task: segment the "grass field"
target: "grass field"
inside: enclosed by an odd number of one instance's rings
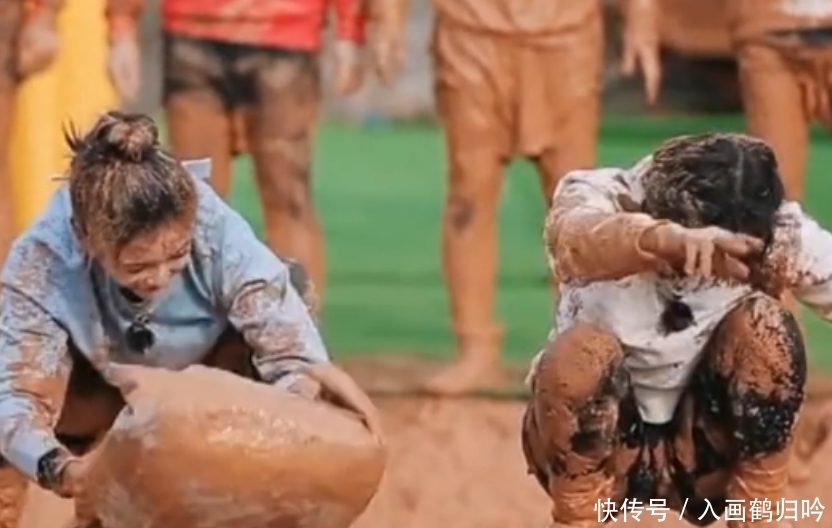
[[[443,146],[439,130],[429,126],[402,126],[375,128],[328,124],[320,130],[314,169],[316,200],[325,225],[329,267],[329,284],[325,306],[325,336],[335,354],[411,353],[437,357],[452,351],[447,304],[439,267],[439,221],[444,189]],[[542,202],[534,172],[528,164],[517,161],[506,176],[501,217],[501,275],[499,285],[499,312],[507,328],[506,357],[524,360],[538,349],[549,327],[553,306],[544,279],[545,267],[541,248]],[[630,164],[670,135],[711,130],[741,130],[741,118],[675,118],[605,120],[600,139],[599,164]],[[807,199],[808,209],[825,225],[832,226],[832,174],[825,173],[832,164],[832,142],[820,132],[814,134]],[[263,224],[248,159],[238,161],[232,202],[259,230]],[[813,317],[806,317],[811,350],[815,365],[832,368],[832,328]]]

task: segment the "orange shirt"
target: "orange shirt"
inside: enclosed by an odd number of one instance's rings
[[[329,8],[334,10],[336,21],[336,38],[363,44],[365,29],[365,16],[361,8],[363,0],[163,0],[161,8],[162,14],[162,24],[165,31],[186,36],[227,42],[294,49],[308,51],[318,51],[322,44],[322,34]],[[123,31],[129,20],[134,22],[141,12],[146,0],[108,0],[108,12],[112,32]]]

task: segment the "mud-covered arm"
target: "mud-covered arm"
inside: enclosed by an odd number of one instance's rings
[[[291,286],[289,267],[257,238],[248,224],[240,215],[225,205],[220,263],[221,275],[219,279],[222,300],[230,322],[242,335],[254,352],[254,364],[265,381],[288,387],[298,378],[297,371],[306,365],[329,362],[328,354],[307,307],[298,292]]]
[[[367,16],[368,16],[366,0],[330,0],[330,4],[334,10],[336,18],[336,36],[337,40],[343,40],[363,44],[365,39]]]
[[[774,265],[776,270],[785,270],[787,286],[798,300],[809,307],[819,315],[828,321],[832,321],[832,233],[818,224],[815,220],[801,210],[799,205],[794,203],[787,205],[790,210],[780,234],[784,235],[774,249],[778,254],[773,256],[781,262]]]
[[[125,37],[135,37],[138,31],[139,22],[147,0],[107,0],[106,7],[106,16],[109,40],[112,41]]]
[[[571,280],[588,281],[615,280],[656,268],[661,262],[655,256],[640,249],[639,242],[645,231],[660,224],[648,215],[637,212],[624,212],[620,206],[621,196],[628,196],[628,189],[624,177],[624,171],[603,169],[591,171],[577,171],[567,174],[556,188],[553,198],[553,204],[547,216],[544,231],[544,240],[550,267],[560,283]]]
[[[40,458],[53,449],[64,449],[53,434],[67,386],[71,360],[67,350],[67,334],[40,306],[10,286],[0,286],[0,454],[16,468],[32,480],[37,481],[37,465]]]

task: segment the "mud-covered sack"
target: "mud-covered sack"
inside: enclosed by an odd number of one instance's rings
[[[347,528],[366,507],[380,484],[386,459],[383,443],[353,414],[329,404],[308,399],[216,369],[194,366],[179,372],[138,367],[131,374],[136,386],[126,394],[128,404],[91,458],[89,477],[84,494],[75,501],[80,525],[96,518],[104,528],[265,528],[274,527]]]

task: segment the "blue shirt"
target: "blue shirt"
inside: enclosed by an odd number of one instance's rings
[[[256,237],[248,223],[230,207],[205,182],[212,169],[208,160],[184,163],[197,180],[198,204],[190,263],[153,305],[148,326],[155,335],[154,345],[144,354],[130,353],[123,336],[138,314],[109,276],[85,254],[71,225],[72,211],[67,185],[57,190],[42,216],[14,243],[0,278],[0,454],[19,470],[34,480],[40,456],[60,445],[52,432],[59,416],[71,368],[68,343],[72,343],[105,377],[109,363],[138,363],[178,370],[202,361],[229,325],[239,331],[253,352],[255,366],[266,381],[283,380],[301,365],[298,356],[314,363],[327,362],[329,357],[307,308],[296,290],[290,286],[288,267]]]

